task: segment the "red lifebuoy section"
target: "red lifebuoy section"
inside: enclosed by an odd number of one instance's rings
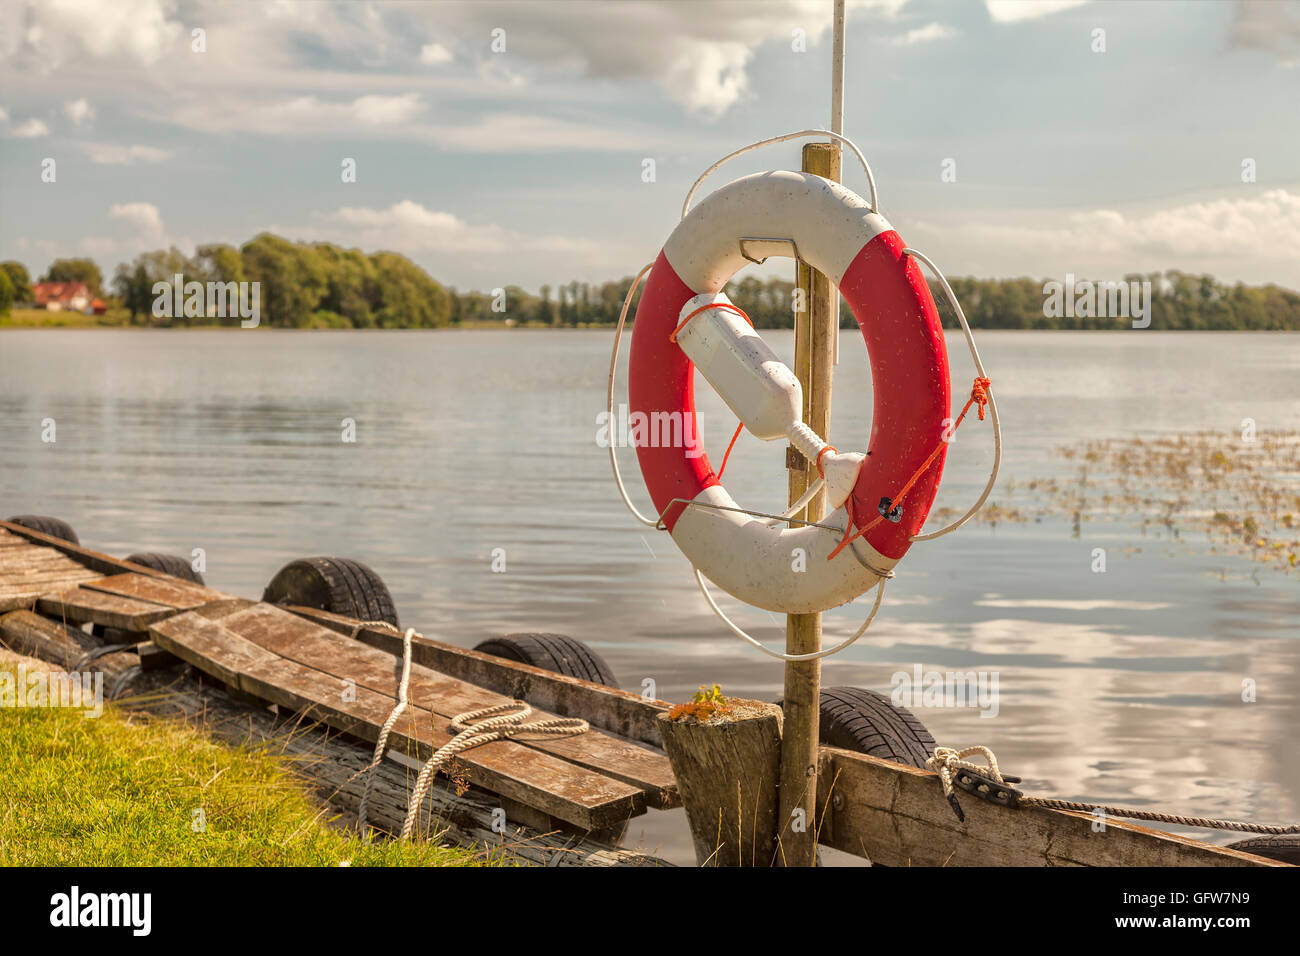
[[[699,436],[695,411],[693,363],[670,337],[677,326],[680,310],[696,293],[683,283],[661,251],[643,289],[633,327],[628,389],[630,413],[643,412],[651,422],[656,414],[678,415],[690,424],[690,435]],[[636,454],[657,514],[663,514],[666,527],[671,532],[685,505],[677,504],[665,513],[674,498],[693,500],[703,489],[719,483],[706,454],[690,457],[685,448],[638,445]]]
[[[941,440],[950,408],[949,366],[939,315],[918,263],[902,254],[905,246],[898,234],[891,229],[873,238],[862,248],[840,282],[840,290],[848,302],[866,341],[873,379],[873,421],[868,447],[871,455],[864,464],[852,496],[854,524],[860,529],[878,516],[881,498],[893,498]],[[880,554],[897,559],[907,552],[911,536],[921,532],[937,491],[947,451],[946,447],[907,493],[900,522],[880,522],[864,537]]]

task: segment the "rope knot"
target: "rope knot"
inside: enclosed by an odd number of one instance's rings
[[[988,390],[991,386],[991,380],[986,377],[975,377],[971,393],[971,400],[976,403],[979,421],[985,420],[987,406],[989,401]]]

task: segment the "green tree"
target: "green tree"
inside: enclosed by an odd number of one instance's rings
[[[50,266],[42,281],[55,282],[85,282],[93,296],[99,296],[102,291],[103,278],[98,266],[89,258],[56,259]]]
[[[269,325],[280,327],[304,327],[311,324],[311,317],[328,289],[326,271],[320,256],[313,247],[294,243],[264,232],[244,245],[241,250],[244,272],[248,281],[260,282],[260,300]]]
[[[13,304],[15,300],[15,288],[13,283],[10,278],[7,270],[0,269],[0,317],[9,315]]]
[[[379,300],[376,312],[376,325],[387,328],[429,328],[449,325],[451,315],[450,298],[445,289],[406,257],[392,252],[379,252],[370,257],[374,267]]]
[[[369,328],[375,324],[374,313],[379,301],[380,289],[378,284],[376,267],[369,257],[357,249],[345,250],[327,243],[317,243],[314,248],[325,270],[327,289],[318,309],[342,317],[344,327]]]
[[[29,272],[22,263],[11,260],[0,263],[0,270],[6,274],[13,288],[13,301],[17,303],[30,303],[34,300]]]
[[[187,281],[191,279],[199,281],[240,282],[245,281],[243,260],[239,250],[232,245],[219,243],[198,246],[191,264],[193,274],[186,274]]]
[[[116,268],[113,281],[113,289],[130,313],[130,324],[135,325],[139,314],[150,316],[153,298],[152,281],[140,256],[132,263],[121,263]]]

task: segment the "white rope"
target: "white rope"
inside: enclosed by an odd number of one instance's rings
[[[645,276],[653,267],[653,263],[649,263],[639,272],[625,297],[615,334],[608,379],[607,398],[608,423],[610,430],[609,456],[617,488],[626,506],[641,524],[657,528],[657,519],[645,517],[632,503],[622,480],[616,455],[617,442],[613,431],[614,425],[614,387],[620,343],[629,307],[636,290]]]
[[[914,542],[934,540],[960,528],[979,512],[991,494],[999,471],[1002,454],[1002,442],[999,418],[991,384],[986,390],[994,440],[994,457],[989,476],[983,491],[975,503],[960,519],[937,531],[914,535],[909,539]],[[961,324],[978,377],[988,379],[977,349],[974,338],[958,299],[941,271],[927,256],[911,248],[904,248],[903,254],[912,256],[928,266],[938,279]]]
[[[951,798],[954,792],[953,773],[961,769],[971,770],[990,777],[1000,784],[1005,784],[995,756],[990,748],[980,745],[976,745],[960,750],[937,746],[933,755],[926,760],[926,767],[940,776],[945,798]],[[974,763],[965,758],[977,754],[983,756],[987,762],[987,766]]]
[[[853,141],[838,133],[822,129],[808,129],[762,140],[736,150],[714,163],[697,179],[689,191],[683,204],[681,219],[685,218],[689,210],[690,202],[696,192],[705,179],[720,167],[743,154],[762,147],[804,137],[819,136],[829,137],[849,147],[857,157],[866,174],[870,197],[870,208],[873,213],[878,213],[879,209],[876,185],[872,171],[864,155]]]
[[[881,606],[883,597],[885,577],[881,576],[876,585],[877,594],[872,610],[860,628],[852,636],[829,648],[804,654],[789,654],[773,650],[754,638],[732,621],[714,600],[708,589],[702,573],[698,568],[692,568],[702,593],[714,612],[727,626],[732,632],[768,656],[785,661],[805,661],[823,658],[842,651],[854,643],[868,630]]]
[[[416,631],[412,628],[408,628],[403,635],[403,662],[396,704],[382,725],[373,754],[371,762],[361,773],[367,775],[358,810],[358,829],[365,840],[370,840],[366,824],[368,803],[374,778],[374,771],[382,762],[390,733],[400,715],[405,711],[408,703],[408,694],[411,663],[411,640]],[[353,638],[362,626],[381,624],[396,630],[386,622],[360,622],[354,630]]]
[[[567,737],[585,733],[589,728],[587,721],[576,718],[554,718],[524,723],[533,710],[525,701],[515,700],[510,703],[498,705],[460,714],[451,721],[450,728],[458,733],[446,744],[437,750],[420,771],[400,836],[403,841],[409,839],[417,822],[421,806],[432,780],[434,772],[460,752],[494,741],[509,739],[521,734],[555,737]]]
[[[576,718],[550,718],[524,723],[533,710],[525,701],[513,701],[463,713],[451,719],[449,727],[456,735],[435,752],[420,770],[400,835],[401,840],[407,840],[413,831],[434,773],[459,753],[492,741],[512,738],[524,734],[546,737],[565,737],[583,734],[591,728],[587,721]],[[412,658],[411,651],[413,636],[421,636],[411,627],[403,635],[402,669],[396,702],[381,728],[370,764],[358,773],[367,775],[358,811],[358,828],[368,843],[370,837],[366,826],[367,808],[376,769],[382,762],[390,734],[398,719],[407,707]],[[383,628],[395,633],[399,630],[387,621],[359,621],[352,629],[353,639],[365,627]]]

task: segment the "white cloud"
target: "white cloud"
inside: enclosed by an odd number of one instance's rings
[[[63,107],[64,113],[75,125],[79,126],[95,117],[95,110],[85,98],[74,100],[66,101]]]
[[[437,65],[449,62],[454,58],[451,52],[440,43],[433,42],[422,46],[419,58],[420,62],[427,65]]]
[[[133,165],[138,162],[151,163],[160,162],[169,158],[172,154],[169,150],[142,145],[129,145],[91,142],[83,144],[92,163],[104,165]]]
[[[1236,47],[1261,50],[1277,55],[1285,66],[1294,67],[1300,64],[1300,5],[1257,0],[1242,0],[1232,32],[1232,42]]]
[[[408,122],[424,110],[424,105],[417,93],[409,93],[398,95],[368,95],[359,97],[350,104],[351,113],[360,122],[376,125],[396,124]]]
[[[7,57],[17,54],[30,55],[46,70],[84,54],[101,59],[125,58],[147,66],[158,61],[183,30],[181,22],[171,20],[177,6],[172,0],[28,0],[18,12],[25,13],[27,26],[5,42],[3,51]]]
[[[1000,220],[988,215],[962,224],[937,225],[923,222],[912,229],[944,247],[943,256],[959,274],[1060,276],[1069,271],[1092,278],[1117,278],[1125,273],[1173,270],[1208,271],[1221,278],[1240,278],[1250,281],[1272,281],[1300,289],[1300,261],[1294,253],[1300,246],[1300,194],[1274,188],[1244,197],[1207,200],[1143,212],[1101,209],[1057,215],[1041,213]]]
[[[594,241],[556,236],[530,237],[494,224],[473,225],[449,212],[429,209],[411,200],[403,200],[385,208],[361,207],[343,207],[327,218],[330,225],[346,227],[342,232],[364,248],[391,249],[410,254],[426,252],[503,253],[516,251],[523,247],[533,250],[591,252],[598,246]]]
[[[484,49],[491,28],[506,25],[509,55],[546,71],[567,71],[598,79],[651,81],[663,88],[669,99],[695,114],[709,118],[721,115],[744,98],[750,88],[747,68],[759,46],[768,42],[790,46],[793,30],[802,30],[810,44],[829,32],[832,6],[822,0],[770,0],[764,3],[732,3],[698,0],[692,3],[627,2],[600,6],[598,16],[587,4],[498,4],[482,2],[439,9],[439,20],[453,20],[460,33],[482,36]],[[858,0],[850,5],[852,18],[893,18],[907,0]]]
[[[908,46],[940,39],[955,35],[956,31],[952,28],[937,22],[933,22],[922,27],[911,30],[902,35],[892,39],[891,44],[898,46]]]
[[[11,135],[17,138],[38,138],[48,135],[50,131],[48,126],[41,120],[37,118],[31,118],[12,128]]]
[[[994,22],[1007,23],[1039,18],[1082,5],[1089,0],[985,0],[987,11]]]
[[[4,107],[0,107],[0,122],[6,122],[8,119],[8,112]]]
[[[160,212],[156,205],[144,201],[111,205],[109,212],[111,217],[125,222],[132,227],[139,238],[151,242],[163,242],[166,236],[166,232]]]

